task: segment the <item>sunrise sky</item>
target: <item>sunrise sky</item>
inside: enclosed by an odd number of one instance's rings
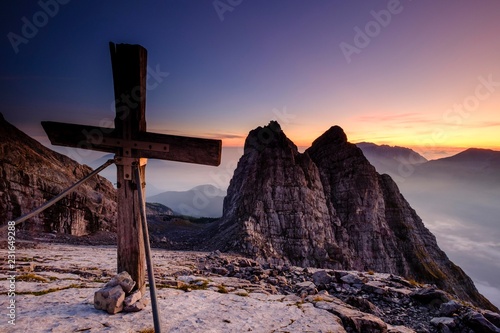
[[[110,1],[41,0],[12,2],[0,12],[1,48],[0,85],[2,101],[0,109],[7,120],[43,142],[47,142],[40,124],[42,119],[95,125],[114,116],[112,77],[108,41],[140,44],[148,50],[148,63],[155,75],[150,76],[146,112],[149,130],[162,133],[183,134],[223,139],[225,146],[241,146],[248,131],[273,119],[278,120],[289,137],[299,146],[307,146],[333,124],[343,127],[351,142],[363,141],[412,147],[429,156],[445,155],[462,148],[473,147],[500,149],[500,43],[498,39],[500,2],[495,0],[470,1],[394,0],[386,1],[284,0],[280,1],[240,0]]]

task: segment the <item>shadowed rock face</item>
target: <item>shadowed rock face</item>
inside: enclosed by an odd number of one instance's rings
[[[299,153],[296,146],[287,138],[276,121],[267,126],[258,128],[250,132],[245,144],[245,151],[232,178],[224,204],[224,214],[214,231],[212,245],[221,249],[241,252],[263,259],[276,262],[288,262],[296,265],[324,267],[337,269],[372,270],[400,275],[427,283],[432,283],[464,299],[486,308],[496,308],[478,292],[469,277],[440,250],[433,235],[400,193],[396,185],[389,176],[378,174],[359,148],[348,142],[344,131],[335,125],[313,142],[312,146],[303,153]]]
[[[0,114],[0,222],[4,224],[25,214],[40,206],[91,172],[92,169],[45,147],[25,134],[9,123]],[[101,230],[116,231],[116,192],[111,183],[100,176],[96,176],[89,180],[75,191],[41,214],[23,223],[21,228],[33,231],[55,232],[64,233],[80,236]]]

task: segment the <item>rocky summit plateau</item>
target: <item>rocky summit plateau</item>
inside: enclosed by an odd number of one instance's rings
[[[451,295],[431,285],[426,285],[391,274],[345,270],[323,269],[261,263],[248,257],[218,252],[152,250],[162,331],[172,333],[236,333],[245,332],[268,333],[304,332],[325,333],[427,333],[450,332],[471,333],[500,332],[500,314],[479,309],[466,302],[457,300]],[[7,327],[5,323],[0,323],[0,332],[101,332],[120,333],[153,332],[153,323],[150,303],[143,311],[111,315],[94,307],[94,293],[110,281],[116,273],[116,246],[79,246],[64,244],[50,244],[40,241],[25,241],[18,243],[19,268],[16,289],[17,318],[15,327]],[[0,278],[5,278],[8,269],[4,263],[0,268]],[[8,297],[1,297],[0,308],[7,308]],[[7,287],[2,283],[0,292],[5,294]],[[148,293],[145,298],[146,303],[150,302]],[[5,254],[7,250],[1,249],[0,253]]]

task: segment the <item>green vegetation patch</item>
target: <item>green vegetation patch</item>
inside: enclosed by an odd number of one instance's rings
[[[49,280],[41,276],[37,275],[33,273],[25,273],[27,274],[23,274],[16,277],[16,281],[35,282],[45,282],[43,283],[49,282]]]
[[[150,328],[152,327],[148,328],[142,329],[141,330],[136,332],[140,333],[155,333],[155,332],[154,328]]]
[[[227,288],[222,284],[218,286],[217,285],[218,291],[218,292],[223,294],[227,294],[228,292]]]
[[[183,284],[177,288],[179,289],[188,292],[186,291],[199,290],[206,290],[208,286],[209,282],[207,281],[197,281],[197,283],[193,284]]]

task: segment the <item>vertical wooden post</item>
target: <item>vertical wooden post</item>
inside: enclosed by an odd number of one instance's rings
[[[117,164],[117,196],[118,210],[117,233],[118,242],[117,265],[118,272],[127,271],[136,282],[136,288],[145,294],[145,257],[143,235],[140,223],[141,219],[140,215],[141,207],[145,203],[138,200],[137,186],[141,186],[145,191],[145,165],[140,168],[141,184],[136,184],[132,172],[131,166],[133,162],[139,163],[138,159],[132,159],[133,153],[132,147],[123,147],[117,152],[117,156],[123,156],[122,162]],[[138,138],[139,132],[146,131],[145,111],[146,77],[146,68],[147,54],[146,49],[138,45],[115,44],[110,43],[111,58],[112,62],[116,109],[115,128],[124,140],[133,140]]]
[[[118,210],[117,233],[118,242],[117,265],[118,272],[127,271],[136,282],[136,288],[145,293],[145,246],[141,224],[141,210],[145,204],[144,199],[139,201],[138,186],[145,190],[145,159],[151,158],[218,166],[221,158],[221,141],[150,133],[146,131],[145,109],[147,65],[147,51],[140,45],[117,44],[109,43],[112,63],[116,112],[115,130],[100,127],[52,122],[41,122],[52,144],[71,147],[81,147],[81,142],[89,144],[88,149],[115,153],[117,168],[117,196]],[[133,175],[134,166],[140,165],[139,177]],[[136,179],[140,178],[138,185]],[[91,133],[100,134],[95,136]]]

